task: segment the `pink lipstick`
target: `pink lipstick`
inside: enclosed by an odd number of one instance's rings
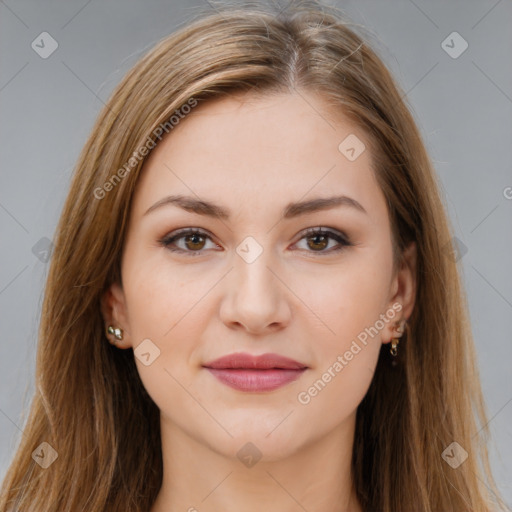
[[[275,390],[299,378],[308,367],[301,363],[286,357],[270,353],[254,356],[244,353],[233,353],[202,365],[207,369],[221,382],[237,390],[248,392],[262,392]]]

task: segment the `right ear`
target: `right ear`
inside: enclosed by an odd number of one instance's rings
[[[101,298],[101,312],[105,323],[104,327],[106,335],[111,342],[115,341],[115,346],[119,348],[130,348],[132,345],[129,333],[130,329],[124,292],[120,284],[114,282],[104,293]],[[109,325],[122,330],[123,336],[123,340],[117,340],[113,334],[107,334],[107,329]]]

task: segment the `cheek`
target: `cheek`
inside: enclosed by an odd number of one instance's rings
[[[127,280],[126,288],[128,299],[130,334],[133,338],[134,358],[140,378],[147,392],[160,410],[165,414],[176,409],[177,404],[182,404],[184,397],[183,388],[188,389],[192,382],[189,366],[190,355],[200,338],[199,332],[202,328],[194,315],[192,294],[184,295],[180,281],[175,272],[171,273],[163,267],[152,266],[151,268],[141,266],[131,280]],[[151,354],[149,365],[141,356],[144,352],[138,348],[142,341],[150,339],[150,343],[144,341],[148,346]]]
[[[330,274],[331,279],[316,287],[310,287],[311,291],[308,295],[308,305],[312,304],[311,309],[316,312],[328,329],[321,328],[327,333],[315,347],[316,365],[309,379],[301,390],[302,394],[297,396],[297,402],[307,409],[308,414],[324,414],[327,406],[332,412],[331,418],[334,424],[354,412],[366,393],[373,377],[381,348],[382,314],[384,314],[388,290],[389,269],[385,258],[378,259],[377,254],[352,259],[344,268]]]
[[[188,366],[195,364],[194,355],[205,328],[203,324],[208,318],[204,311],[205,304],[201,300],[212,286],[210,280],[198,280],[196,274],[192,281],[181,272],[164,261],[145,261],[141,258],[137,264],[127,261],[125,268],[124,288],[126,293],[130,333],[139,374],[147,391],[160,408],[172,404],[182,390],[180,384],[186,387],[190,386],[192,375]],[[139,343],[149,339],[152,343],[145,342],[156,355],[150,365],[145,365],[143,358],[137,357]]]
[[[352,360],[341,363],[334,358],[330,363],[313,375],[310,380],[297,396],[297,402],[301,415],[307,418],[321,418],[321,428],[316,421],[307,421],[302,424],[303,435],[307,437],[318,435],[317,430],[324,432],[336,427],[355,414],[357,409],[367,392],[373,377],[378,356],[378,351],[375,346],[368,346],[353,356]]]
[[[130,326],[135,336],[152,337],[156,339],[163,339],[170,330],[176,330],[191,308],[200,296],[199,290],[200,286],[188,285],[184,282],[181,274],[163,261],[140,258],[136,264],[127,264],[125,270],[125,287],[127,299],[128,314]],[[192,292],[195,288],[197,293]]]
[[[322,323],[322,331],[326,333],[323,338],[324,342],[317,348],[326,355],[330,355],[347,350],[352,340],[376,323],[385,311],[389,290],[389,269],[383,257],[380,261],[374,254],[374,257],[354,257],[344,266],[328,272],[328,276],[309,276],[305,282],[305,287],[302,293],[307,299],[307,306],[317,314]],[[379,335],[370,337],[381,340]]]

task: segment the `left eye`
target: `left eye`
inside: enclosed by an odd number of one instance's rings
[[[173,235],[166,236],[159,241],[163,246],[174,252],[189,253],[188,255],[195,256],[202,252],[206,240],[212,241],[210,236],[201,230],[188,228],[180,231]],[[341,251],[344,247],[352,245],[347,237],[340,233],[321,228],[310,228],[303,233],[300,241],[306,238],[308,247],[313,250],[307,252],[327,253]],[[329,239],[337,242],[339,246],[336,249],[324,250],[329,244]],[[185,247],[173,247],[177,241],[181,241],[183,238]]]
[[[337,252],[347,247],[352,245],[349,239],[346,235],[323,228],[309,228],[304,232],[302,237],[299,241],[306,239],[309,248],[313,248],[316,246],[315,250],[307,252],[315,252],[328,253]],[[337,242],[339,246],[334,249],[324,250],[329,244],[329,239]]]

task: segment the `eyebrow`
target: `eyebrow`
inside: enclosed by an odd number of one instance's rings
[[[231,213],[229,209],[209,201],[197,199],[191,196],[175,195],[170,195],[161,199],[151,206],[144,214],[145,215],[161,207],[168,205],[175,205],[189,212],[218,219],[229,220]],[[283,219],[289,219],[302,215],[341,206],[347,206],[366,214],[368,213],[363,206],[356,200],[345,195],[322,198],[316,198],[311,200],[299,202],[291,202],[283,209]]]

